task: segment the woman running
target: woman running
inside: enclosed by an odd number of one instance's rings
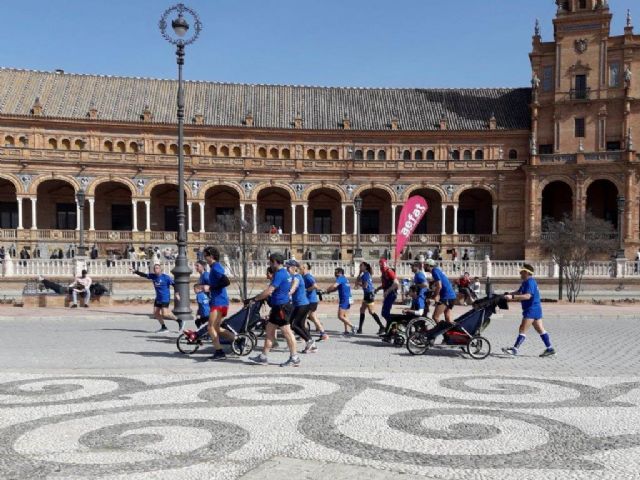
[[[305,347],[301,353],[313,353],[317,351],[317,347],[308,330],[306,324],[307,317],[310,310],[310,303],[306,293],[303,276],[298,272],[299,264],[296,260],[291,259],[286,262],[285,265],[292,279],[292,284],[290,292],[293,308],[291,315],[291,327],[296,334],[305,342]]]
[[[356,281],[356,286],[362,287],[363,293],[363,298],[360,309],[359,324],[357,333],[361,335],[366,313],[368,311],[378,325],[379,327],[378,335],[385,333],[385,328],[382,324],[379,317],[374,311],[375,301],[375,297],[371,265],[366,262],[361,262],[359,267],[360,273]]]

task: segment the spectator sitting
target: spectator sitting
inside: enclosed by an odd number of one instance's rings
[[[69,286],[70,291],[72,296],[72,304],[69,306],[72,308],[77,308],[78,304],[78,294],[81,294],[84,298],[84,307],[88,309],[91,296],[90,288],[92,283],[92,279],[87,275],[87,270],[82,270],[81,275],[74,280]]]
[[[462,300],[462,304],[466,305],[474,302],[474,295],[471,289],[471,281],[470,276],[468,272],[464,272],[464,273],[455,283],[458,287],[458,300]]]
[[[476,301],[479,297],[480,299],[481,285],[479,277],[474,277],[472,285],[472,291]]]

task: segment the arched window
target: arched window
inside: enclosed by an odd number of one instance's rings
[[[426,155],[426,159],[429,160],[435,160],[435,152],[432,150],[428,150]]]
[[[474,156],[475,160],[483,160],[484,158],[484,152],[481,150],[476,150]]]
[[[48,140],[48,143],[50,148],[53,149],[57,149],[58,147],[58,143],[56,139],[52,138]]]
[[[320,159],[327,159],[327,151],[325,149],[321,149],[320,151],[319,149],[318,155]]]
[[[126,151],[126,146],[124,142],[123,141],[119,141],[118,143],[117,141],[116,147],[117,151],[121,153],[125,153]]]
[[[472,158],[472,154],[471,150],[464,150],[463,155],[463,159],[466,160],[471,160]]]
[[[187,144],[184,144],[183,147],[183,153],[186,155],[191,155],[191,146]]]
[[[266,148],[262,147],[261,146],[258,150],[258,157],[262,158],[266,158],[267,156],[267,152]]]
[[[104,142],[104,150],[107,152],[113,152],[113,145],[112,141],[108,140]]]
[[[416,151],[415,152],[415,156],[414,154],[415,160],[423,160],[423,154],[422,150],[418,150]]]
[[[217,156],[217,147],[214,145],[210,145],[208,149],[209,154],[212,156]]]
[[[403,153],[402,159],[405,160],[411,160],[411,151],[409,150],[404,150]]]
[[[339,159],[339,154],[338,150],[334,149],[333,148],[330,152],[330,159]]]
[[[359,149],[354,152],[354,159],[357,160],[363,160],[364,157],[363,150]]]
[[[69,139],[63,139],[61,143],[62,147],[62,149],[66,150],[70,150],[71,148],[71,143]]]
[[[235,146],[232,151],[234,157],[240,157],[242,156],[241,149],[239,146]]]
[[[279,157],[279,153],[277,148],[271,148],[270,151],[270,157],[274,159],[280,158]]]
[[[378,160],[386,160],[386,151],[384,150],[379,150],[377,156]]]
[[[517,159],[518,157],[518,151],[514,149],[512,149],[509,151],[508,158],[511,159]]]
[[[368,150],[366,153],[366,159],[369,160],[374,160],[375,158],[375,152],[372,150]]]
[[[138,144],[135,142],[130,142],[129,148],[131,152],[137,153],[139,150]]]
[[[79,150],[83,150],[85,146],[85,144],[84,140],[80,139],[76,139],[74,143],[75,148]]]
[[[157,153],[162,154],[166,154],[166,145],[163,143],[158,143],[156,149],[157,149]]]
[[[15,141],[13,136],[6,136],[5,139],[5,145],[6,147],[10,147],[15,145]]]
[[[453,150],[451,155],[453,160],[460,160],[460,151],[458,150]]]
[[[24,136],[23,136],[19,138],[19,142],[22,147],[27,147],[28,145],[28,138]]]
[[[290,159],[290,150],[286,148],[281,151],[282,158],[286,159]]]
[[[315,159],[316,157],[315,151],[312,149],[308,149],[306,153],[307,159]]]
[[[230,156],[229,155],[229,150],[228,146],[222,146],[220,149],[220,155],[226,157]]]
[[[170,154],[175,155],[179,154],[178,153],[178,146],[175,144],[171,144],[169,148],[169,150]]]

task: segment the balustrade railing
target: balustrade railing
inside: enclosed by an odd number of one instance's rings
[[[1,239],[12,240],[17,239],[17,230],[15,229],[0,229],[0,237]]]
[[[305,237],[307,243],[333,244],[340,244],[343,236],[339,234],[307,234]]]

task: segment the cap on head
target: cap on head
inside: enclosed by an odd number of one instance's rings
[[[534,268],[532,265],[525,263],[520,270],[520,272],[525,272],[531,275],[534,275]]]
[[[432,267],[436,266],[436,262],[432,259],[428,259],[425,261],[425,265]]]
[[[300,266],[300,264],[294,259],[290,259],[285,262],[285,267],[294,267],[299,268]]]

